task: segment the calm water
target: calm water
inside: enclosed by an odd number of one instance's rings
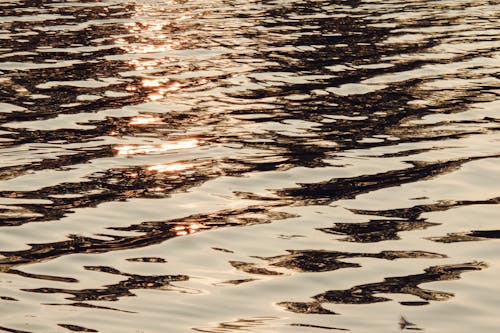
[[[0,0],[0,331],[11,332],[260,332],[394,332],[410,330],[433,332],[497,332],[500,326],[499,247],[500,187],[500,2],[491,0],[364,0],[228,0],[94,0],[70,1]]]

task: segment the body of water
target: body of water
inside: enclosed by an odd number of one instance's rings
[[[86,0],[76,1],[0,0],[0,331],[19,333],[78,332],[128,333],[199,332],[396,332],[409,329],[443,333],[497,332],[500,326],[500,258],[498,248],[500,208],[500,3],[496,1],[461,0],[310,0],[134,0]]]

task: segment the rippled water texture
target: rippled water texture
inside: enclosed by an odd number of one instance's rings
[[[274,0],[100,0],[0,0],[0,332],[158,332],[322,332],[326,331],[387,332],[422,330],[429,332],[496,332],[500,326],[500,257],[498,251],[500,204],[500,5],[499,1],[459,0]]]

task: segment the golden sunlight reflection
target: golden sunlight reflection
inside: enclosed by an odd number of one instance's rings
[[[190,163],[172,163],[170,164],[164,164],[154,165],[147,168],[148,171],[151,171],[161,173],[176,172],[194,168],[196,164]]]
[[[147,171],[159,173],[173,173],[186,170],[208,165],[212,163],[209,161],[196,161],[192,162],[180,162],[168,163],[152,165],[146,168]]]
[[[135,68],[136,70],[140,71],[145,70],[149,70],[154,69],[165,63],[171,62],[174,61],[170,58],[152,59],[144,59],[140,58],[142,59],[133,59],[129,61],[128,60],[128,64]]]
[[[138,71],[150,74],[155,72],[164,65],[178,60],[169,55],[170,51],[181,48],[187,41],[179,38],[178,36],[173,37],[170,31],[171,21],[154,19],[149,21],[149,12],[152,8],[146,5],[139,7],[136,11],[137,21],[124,24],[126,28],[136,38],[132,41],[122,37],[116,38],[115,43],[127,54],[132,56],[127,61],[128,65]],[[144,78],[138,86],[131,85],[126,88],[127,91],[136,91],[142,87],[148,89],[147,99],[151,101],[157,101],[163,99],[167,93],[176,91],[182,88],[182,84],[178,82],[172,82],[167,78],[164,77],[160,78]]]
[[[161,153],[167,152],[173,150],[185,149],[194,148],[200,145],[200,140],[196,139],[187,139],[174,142],[166,143],[158,145],[118,145],[113,148],[117,155],[127,156],[134,155]]]
[[[170,84],[157,89],[153,92],[148,95],[148,99],[152,101],[156,101],[164,98],[167,93],[172,92],[179,90],[182,86],[180,82],[174,82]]]
[[[146,115],[140,115],[142,116],[137,116],[132,118],[129,122],[130,125],[133,125],[138,126],[143,125],[158,124],[162,122],[160,117],[156,116]]]
[[[178,225],[173,228],[173,229],[177,236],[182,236],[194,233],[200,231],[204,226],[200,224],[194,223],[192,223],[188,225]]]
[[[157,186],[156,187],[148,188],[148,191],[151,192],[162,192],[166,190],[166,188],[165,187]]]
[[[152,101],[157,101],[163,99],[164,95],[159,93],[152,93],[148,95],[148,99]]]
[[[142,82],[143,87],[159,87],[164,84],[168,82],[170,80],[167,78],[165,79],[143,79]]]

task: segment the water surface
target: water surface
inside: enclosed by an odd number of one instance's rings
[[[431,332],[495,332],[498,328],[500,258],[498,254],[500,127],[500,4],[495,1],[457,0],[422,1],[290,0],[262,1],[140,0],[66,1],[2,0],[0,12],[0,331],[23,333],[30,332],[322,332],[326,331],[385,332],[420,330]]]

